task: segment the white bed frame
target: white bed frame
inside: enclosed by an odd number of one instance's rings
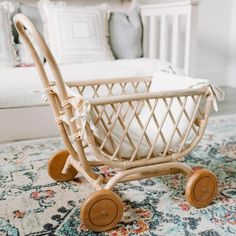
[[[194,75],[195,63],[196,57],[197,35],[198,9],[199,1],[195,0],[190,1],[185,1],[173,3],[147,5],[141,7],[141,12],[144,29],[144,56],[152,58],[158,58],[169,61],[174,65],[184,70],[187,75]]]
[[[165,3],[146,5],[141,6],[141,13],[143,21],[144,31],[143,43],[144,47],[144,57],[157,58],[169,61],[173,64],[183,69],[189,75],[194,75],[196,53],[197,33],[198,10],[199,0],[189,0],[173,3]],[[18,140],[40,138],[57,136],[58,132],[49,106],[45,105],[46,106],[24,107],[0,109],[0,142],[5,142]],[[124,7],[126,5],[128,0],[121,0]],[[100,2],[103,0],[95,0],[93,2]],[[9,123],[14,125],[8,126]]]

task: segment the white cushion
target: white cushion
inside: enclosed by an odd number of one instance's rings
[[[184,76],[162,72],[157,72],[152,79],[152,83],[150,87],[150,92],[164,91],[175,91],[202,87],[206,87],[210,81],[201,79],[196,79]],[[178,118],[181,113],[182,106],[179,102],[178,98],[174,98],[169,111],[170,111],[165,120],[164,124],[162,128],[162,133],[167,143],[171,140],[169,147],[171,149],[177,147],[182,139],[176,131],[174,135],[175,127],[177,121],[177,128],[182,135],[185,134],[190,123],[190,122],[185,115],[182,115],[178,123],[178,119]],[[154,112],[160,125],[165,116],[167,109],[164,100],[160,99],[159,98],[156,108]],[[150,139],[151,143],[153,143],[159,130],[156,125],[154,119],[151,119],[146,131],[147,134]],[[192,117],[194,114],[195,103],[191,97],[188,97],[187,101],[185,105],[185,109],[189,117]],[[155,155],[163,151],[167,147],[160,135],[153,150],[154,155]],[[150,109],[145,102],[145,105],[139,114],[139,118],[140,118],[143,124],[145,124],[147,120],[150,113]],[[141,130],[136,120],[131,124],[130,130],[132,131],[134,137],[141,137]],[[146,156],[150,149],[144,137],[139,153],[140,156]],[[127,156],[127,147],[123,147]],[[183,105],[184,103],[184,99],[180,98]],[[167,103],[169,103],[171,99],[166,99]],[[188,138],[191,138],[191,133],[190,133]],[[173,115],[174,121],[172,119],[171,114]],[[194,97],[197,99],[197,96]]]
[[[189,78],[189,77],[178,75],[158,71],[153,77],[151,86],[149,92],[166,91],[172,91],[203,87],[208,86],[210,81],[206,80]],[[173,134],[177,120],[181,112],[181,105],[175,97],[169,111],[172,113],[173,117],[169,114],[167,116],[161,130],[166,142],[170,142],[168,150],[175,148],[179,145],[182,139],[176,132]],[[139,124],[140,120],[143,126],[149,121],[150,109],[146,102],[144,104],[138,115],[139,121],[134,118],[131,123],[128,130],[129,135],[133,143],[137,146],[140,141],[140,137],[142,137],[142,130]],[[166,112],[166,105],[163,100],[159,99],[156,107],[154,111],[158,124],[161,125]],[[151,143],[154,143],[159,129],[156,125],[155,121],[152,117],[146,129],[146,133]],[[119,155],[128,158],[132,156],[134,150],[126,136],[119,150]],[[124,131],[119,122],[117,122],[114,127],[112,133],[112,137],[116,147],[118,146],[122,138]],[[190,122],[185,115],[182,115],[177,127],[180,133],[184,135],[187,131]],[[156,141],[152,154],[156,155],[164,151],[166,147],[166,144],[159,134],[159,137]],[[144,137],[141,142],[137,155],[141,157],[147,156],[150,150],[150,148],[145,137]],[[94,133],[100,143],[102,143],[106,136],[106,133],[101,123],[96,123],[97,127],[94,131]],[[195,103],[189,96],[185,106],[185,109],[189,117],[192,117],[194,113]],[[104,148],[110,153],[114,153],[115,150],[109,139]],[[92,119],[96,121],[96,116],[92,112]],[[130,115],[124,122],[128,124]],[[190,131],[188,138],[191,138],[192,134]],[[171,99],[167,99],[168,104]],[[149,102],[153,105],[153,101]],[[107,111],[109,115],[109,107]],[[181,102],[184,102],[183,97]]]
[[[154,59],[140,58],[141,59],[125,60],[116,60],[103,62],[73,64],[61,65],[60,68],[64,81],[68,81],[101,79],[129,77],[142,76],[151,76],[156,70],[167,67],[169,63]],[[35,67],[21,68],[23,67],[17,67],[13,68],[0,68],[0,108],[15,107],[45,105],[41,99],[42,93],[32,93],[32,90],[42,90],[42,85]],[[49,73],[50,80],[54,80],[46,63],[45,67]]]
[[[10,22],[11,9],[12,7],[10,2],[2,2],[4,3],[0,3],[0,66],[15,66],[19,63],[18,62],[15,49],[14,46],[13,38],[11,30],[11,20]]]
[[[64,2],[55,2],[42,0],[39,4],[40,10],[44,25],[44,35],[58,63],[65,64],[79,62],[87,62],[113,60],[113,57],[109,47],[107,38],[108,34],[108,12],[105,5],[90,7],[67,6]]]

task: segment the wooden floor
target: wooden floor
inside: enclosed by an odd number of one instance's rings
[[[218,106],[219,110],[218,112],[214,112],[214,111],[210,114],[213,116],[217,116],[231,114],[236,114],[236,88],[228,87],[222,87],[222,88],[225,93],[225,98],[222,102],[218,102]]]

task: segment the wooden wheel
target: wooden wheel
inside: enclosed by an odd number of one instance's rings
[[[59,151],[50,158],[48,162],[48,173],[51,178],[57,181],[68,181],[73,179],[77,174],[77,170],[72,166],[69,167],[66,174],[63,174],[62,171],[64,167],[66,161],[69,155],[69,152],[66,150],[62,150],[60,151]]]
[[[82,221],[87,228],[93,231],[97,232],[101,232],[106,231],[114,227],[120,220],[123,214],[123,204],[119,196],[110,190],[106,190],[104,189],[96,192],[91,195],[83,204],[81,208],[81,211],[80,216]]]
[[[210,204],[214,198],[217,192],[217,179],[215,175],[215,174],[208,170],[204,169],[199,169],[201,170],[196,170],[189,179],[187,183],[185,192],[186,198],[189,203],[195,207],[200,208],[204,207]]]

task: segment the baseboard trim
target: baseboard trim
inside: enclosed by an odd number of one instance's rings
[[[9,142],[19,140],[32,139],[50,137],[57,136],[59,135],[53,116],[50,106],[39,106],[37,107],[10,108],[8,109],[0,109],[0,141],[1,143],[5,142]]]

